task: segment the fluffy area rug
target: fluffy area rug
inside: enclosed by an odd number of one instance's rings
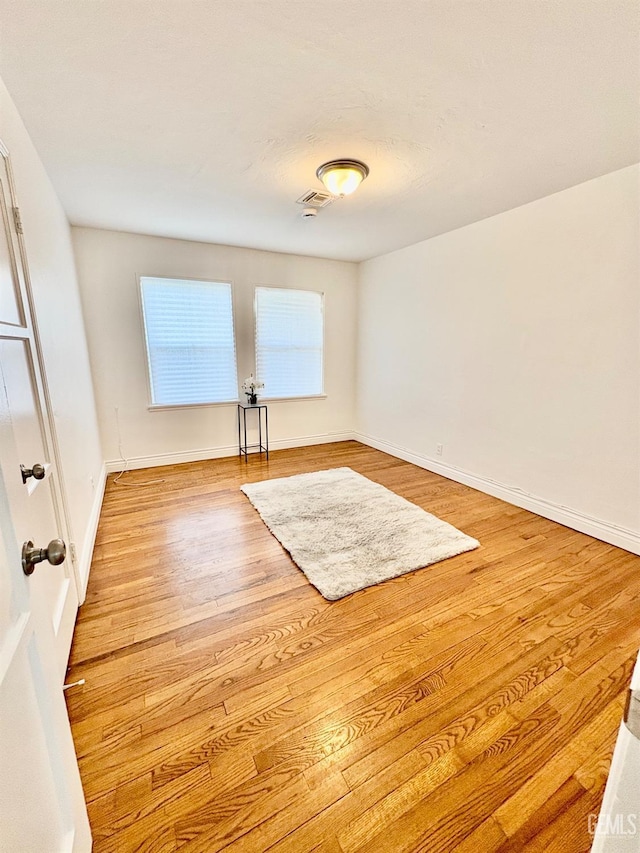
[[[414,504],[346,467],[243,485],[241,489],[252,503],[269,529],[285,548],[310,581],[326,599],[335,600],[359,590],[478,547],[478,542]]]

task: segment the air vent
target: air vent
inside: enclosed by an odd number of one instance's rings
[[[320,208],[328,206],[334,200],[334,196],[327,192],[310,189],[298,199],[296,203],[309,207],[313,207]]]

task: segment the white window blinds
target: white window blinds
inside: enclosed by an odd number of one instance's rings
[[[257,287],[255,300],[256,322],[256,368],[257,378],[264,383],[263,396],[269,398],[288,398],[323,394],[323,295],[317,292],[267,287]]]
[[[213,403],[237,400],[238,390],[231,287],[228,283],[142,277],[140,281],[151,390],[152,405],[166,406]]]

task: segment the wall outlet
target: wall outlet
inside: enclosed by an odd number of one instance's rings
[[[437,444],[436,447],[436,452],[437,456],[442,457],[443,453],[443,444]]]

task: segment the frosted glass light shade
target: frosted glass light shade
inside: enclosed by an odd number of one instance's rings
[[[344,159],[327,162],[319,167],[316,173],[318,178],[322,181],[328,191],[337,196],[349,195],[354,192],[369,173],[369,167],[360,161]]]

